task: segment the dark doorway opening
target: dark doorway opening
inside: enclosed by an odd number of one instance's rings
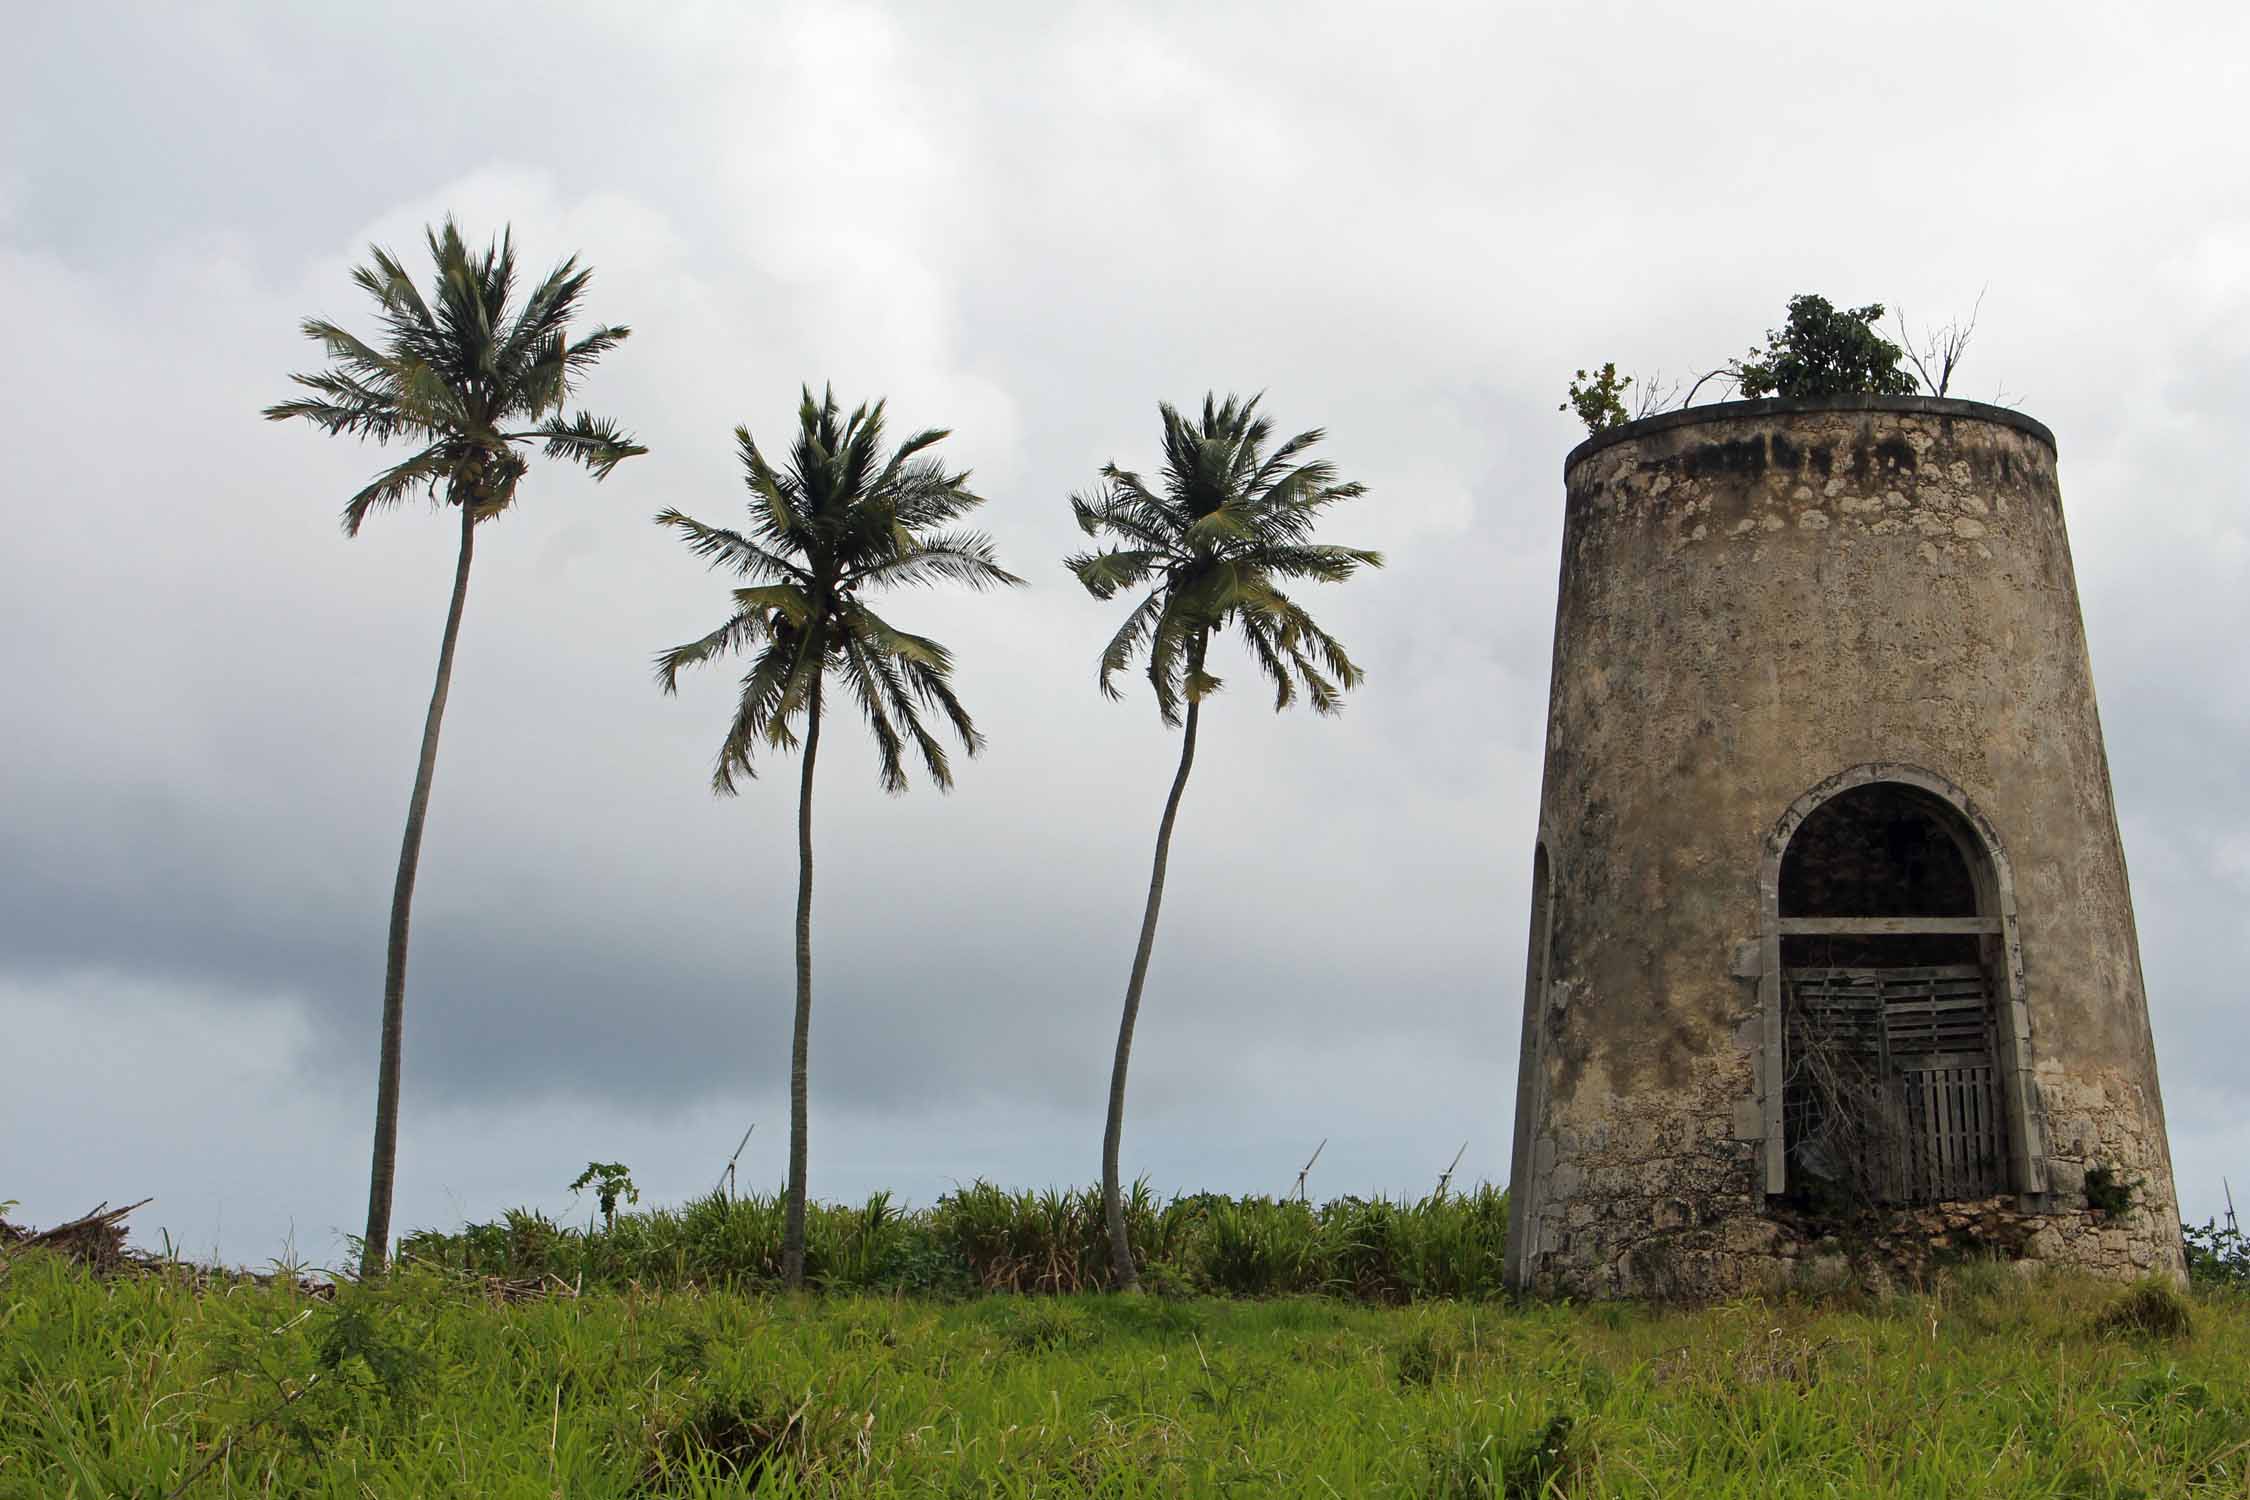
[[[1807,815],[1783,855],[1778,893],[1784,994],[1784,1127],[1791,1198],[1814,1207],[1918,1203],[1987,1197],[2007,1190],[2009,1151],[1996,1023],[1997,962],[2001,928],[1988,861],[1974,832],[1946,801],[1904,783],[1874,782],[1841,792]]]

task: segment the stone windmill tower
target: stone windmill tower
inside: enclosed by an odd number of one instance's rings
[[[1583,1295],[1724,1294],[1786,1279],[1835,1226],[1878,1209],[1882,1223],[1968,1233],[2004,1253],[2120,1275],[2181,1273],[2177,1211],[2129,893],[2048,429],[2016,412],[1951,399],[1850,397],[1719,403],[1602,431],[1571,452],[1515,1118],[1510,1266],[1516,1284]]]

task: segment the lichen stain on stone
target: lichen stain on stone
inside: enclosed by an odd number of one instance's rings
[[[1762,478],[1768,469],[1768,451],[1765,439],[1760,437],[1721,442],[1698,444],[1689,450],[1680,461],[1683,477],[1691,481],[1721,476],[1755,479]]]
[[[1896,433],[1871,441],[1862,440],[1853,446],[1851,475],[1855,482],[1865,485],[1896,475],[1915,472],[1919,464],[1913,446]]]

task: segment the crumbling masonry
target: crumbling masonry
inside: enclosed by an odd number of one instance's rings
[[[2130,899],[2059,494],[2052,434],[2021,414],[1973,403],[1913,397],[1723,403],[1600,432],[1571,453],[1515,1119],[1510,1268],[1517,1285],[1577,1295],[1723,1295],[1973,1250],[2118,1276],[2182,1274],[2177,1211]]]

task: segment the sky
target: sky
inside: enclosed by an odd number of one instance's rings
[[[2250,550],[2238,429],[2250,397],[2250,11],[2238,6],[1375,5],[503,6],[32,7],[0,66],[0,402],[17,432],[0,475],[0,1198],[35,1225],[140,1197],[139,1239],[237,1263],[338,1261],[364,1210],[386,909],[452,567],[453,527],[412,503],[346,540],[336,515],[383,454],[257,415],[318,359],[300,318],[371,324],[348,269],[451,212],[479,239],[506,224],[537,266],[575,252],[596,268],[587,313],[635,329],[581,391],[651,449],[604,482],[541,463],[509,516],[481,529],[414,914],[397,1227],[450,1226],[520,1204],[583,1214],[563,1186],[591,1159],[624,1161],[651,1200],[707,1190],[747,1126],[741,1182],[775,1186],[785,1169],[795,767],[715,801],[706,779],[732,700],[725,671],[657,693],[648,659],[724,617],[727,587],[648,521],[666,505],[723,524],[741,513],[732,426],[782,441],[802,381],[888,402],[897,431],[943,425],[1020,591],[897,596],[889,617],[945,641],[988,746],[948,794],[883,795],[864,735],[832,735],[820,761],[810,1144],[817,1197],[1094,1181],[1114,1031],[1175,744],[1141,685],[1116,704],[1095,692],[1096,655],[1117,620],[1058,564],[1081,543],[1065,502],[1107,462],[1156,467],[1159,403],[1242,391],[1368,487],[1325,530],[1392,563],[1307,601],[1370,672],[1341,719],[1274,713],[1243,662],[1206,713],[1134,1054],[1125,1168],[1165,1189],[1281,1192],[1324,1139],[1312,1193],[1425,1192],[1460,1148],[1462,1178],[1504,1181],[1561,517],[1569,374],[1605,360],[1669,383],[1739,355],[1805,290],[1941,322],[1984,301],[1957,394],[2015,404],[2053,427],[2131,875],[2183,1209],[2200,1220],[2250,1164],[2244,1006],[2250,888]]]

